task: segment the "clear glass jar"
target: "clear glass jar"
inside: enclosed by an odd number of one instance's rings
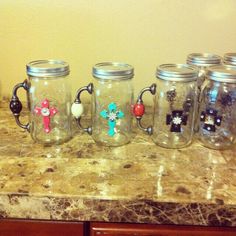
[[[132,83],[133,73],[133,67],[127,64],[113,62],[97,63],[93,68],[93,76],[95,79],[93,83],[78,90],[74,104],[72,106],[72,114],[78,119],[80,127],[80,118],[83,112],[82,103],[81,105],[80,96],[81,92],[87,90],[92,96],[92,127],[82,128],[90,134],[96,143],[108,146],[120,146],[128,143],[131,139],[132,109],[131,109],[133,102],[133,87]]]
[[[198,75],[197,84],[198,88],[198,92],[197,96],[198,98],[198,102],[196,110],[196,115],[195,117],[196,119],[194,127],[195,132],[197,132],[199,128],[198,116],[199,112],[199,108],[200,104],[199,103],[199,99],[201,91],[201,88],[206,78],[207,69],[211,66],[215,65],[219,65],[223,62],[222,61],[221,57],[215,54],[207,53],[192,53],[187,56],[187,64],[197,67],[199,71]]]
[[[200,99],[201,99],[199,119],[200,123],[200,127],[198,132],[198,136],[203,145],[210,148],[217,149],[225,149],[231,147],[235,143],[236,133],[236,71],[236,67],[224,65],[220,65],[218,66],[214,66],[209,68],[207,73],[208,79],[204,84]]]
[[[28,79],[21,83],[16,85],[13,91],[12,99],[10,103],[10,107],[16,119],[17,124],[30,132],[32,139],[39,143],[46,144],[59,144],[71,139],[71,114],[70,110],[71,102],[71,96],[68,78],[69,72],[69,66],[66,62],[58,60],[39,60],[31,62],[26,66],[27,68]],[[29,123],[25,125],[21,124],[19,119],[22,105],[17,95],[17,89],[23,87],[27,92],[29,115]]]
[[[190,144],[192,140],[196,104],[197,82],[198,71],[193,67],[181,64],[165,64],[159,66],[156,73],[157,79],[157,92],[155,98],[153,126],[153,133],[152,138],[155,143],[166,148],[181,148]]]
[[[198,71],[196,68],[189,65],[181,64],[164,64],[157,67],[156,75],[157,79],[156,88],[155,90],[155,84],[148,88],[143,89],[140,94],[134,107],[134,114],[138,122],[138,126],[149,134],[151,134],[153,140],[156,144],[166,148],[181,148],[186,146],[191,143],[192,139],[196,103],[197,83]],[[150,91],[153,95],[156,93],[154,101],[153,127],[143,128],[140,122],[144,112],[142,96],[145,91]],[[139,110],[143,110],[140,113]]]
[[[224,56],[223,60],[224,64],[234,66],[236,66],[236,53],[228,53],[224,54]]]

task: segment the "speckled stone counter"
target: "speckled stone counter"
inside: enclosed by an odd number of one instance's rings
[[[97,146],[89,135],[77,132],[73,139],[63,145],[48,147],[33,143],[29,134],[16,126],[14,119],[9,110],[6,102],[2,102],[0,108],[0,217],[7,218],[68,220],[118,222],[169,224],[224,226],[236,226],[236,146],[233,150],[221,151],[211,150],[203,147],[196,141],[188,148],[177,150],[164,149],[155,145],[149,137],[136,130],[134,134],[135,139],[128,145],[115,148]]]

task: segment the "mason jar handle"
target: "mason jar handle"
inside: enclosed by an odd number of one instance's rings
[[[73,116],[74,116],[77,121],[79,127],[86,132],[91,135],[92,133],[92,128],[93,127],[89,126],[85,128],[81,125],[81,116],[83,113],[84,109],[82,104],[81,101],[80,97],[82,92],[86,91],[90,94],[92,94],[93,90],[93,85],[94,84],[90,83],[86,86],[82,87],[77,91],[75,100],[71,107],[71,111]]]
[[[27,91],[29,90],[29,86],[27,82],[27,80],[26,80],[22,83],[20,83],[16,85],[13,89],[12,96],[9,106],[15,118],[17,125],[24,129],[26,129],[29,133],[30,129],[29,123],[25,125],[20,122],[20,119],[19,119],[22,108],[22,104],[17,95],[17,92],[19,88],[23,88]]]
[[[153,133],[153,127],[151,126],[146,127],[148,128],[143,127],[142,123],[141,122],[143,116],[145,112],[145,107],[143,103],[143,98],[142,100],[143,95],[145,92],[149,92],[153,95],[155,95],[156,91],[156,84],[153,84],[149,87],[145,87],[147,88],[142,89],[138,96],[136,103],[134,106],[133,111],[134,116],[135,116],[137,121],[137,125],[140,129],[144,131],[150,135]]]

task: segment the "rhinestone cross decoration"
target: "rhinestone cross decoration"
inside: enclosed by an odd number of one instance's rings
[[[211,132],[215,132],[216,130],[216,126],[220,126],[222,121],[222,116],[219,116],[217,115],[218,111],[213,109],[206,109],[206,111],[203,111],[201,112],[200,121],[204,123],[203,128],[204,129]]]
[[[173,132],[181,132],[181,125],[187,125],[187,117],[188,119],[187,115],[184,115],[182,110],[175,110],[171,112],[173,113],[171,114],[167,114],[166,117],[166,123],[167,125],[171,125],[170,131]]]
[[[41,115],[43,118],[44,130],[46,133],[50,133],[51,130],[50,125],[50,118],[54,116],[57,112],[58,114],[58,110],[54,107],[49,108],[50,106],[50,104],[48,100],[46,99],[42,101],[41,106],[42,107],[36,107],[35,106],[34,111],[36,115]]]
[[[116,131],[115,132],[116,122],[117,120],[122,118],[124,117],[124,113],[122,111],[118,110],[117,109],[117,105],[113,102],[108,105],[108,110],[102,110],[100,113],[101,117],[102,117],[108,120],[108,127],[109,125],[108,135],[112,137],[115,135]]]

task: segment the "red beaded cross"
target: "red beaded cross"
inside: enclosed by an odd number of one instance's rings
[[[34,108],[34,112],[38,115],[42,115],[43,117],[44,130],[47,134],[48,133],[51,131],[50,124],[50,118],[55,115],[58,111],[55,107],[53,107],[49,108],[50,105],[48,100],[46,99],[42,101],[41,107],[36,107]]]

